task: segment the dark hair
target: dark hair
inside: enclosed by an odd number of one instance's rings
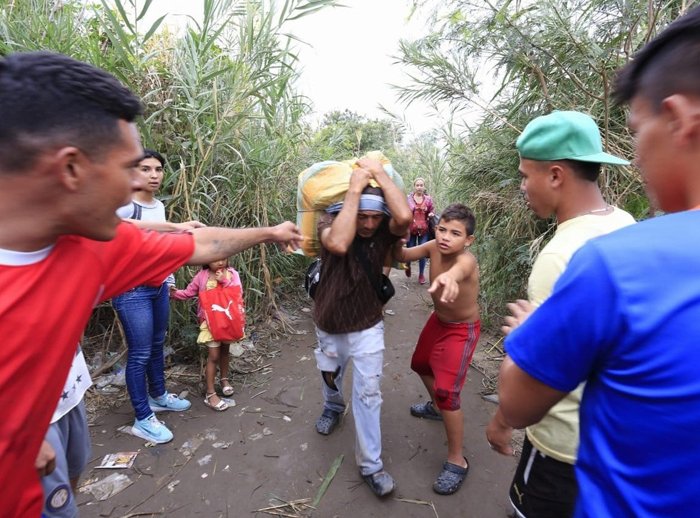
[[[592,182],[598,181],[597,180],[601,170],[601,164],[594,162],[586,162],[568,159],[556,161],[561,162],[569,166],[579,178]]]
[[[613,95],[616,101],[621,104],[628,102],[637,95],[643,95],[656,110],[665,98],[676,93],[700,95],[700,7],[696,7],[672,23],[654,39],[642,48],[627,65],[622,68],[617,76]]]
[[[142,111],[140,100],[110,74],[93,66],[56,53],[42,51],[10,54],[0,60],[0,172],[16,172],[25,171],[32,167],[37,156],[48,147],[69,145],[78,147],[86,154],[92,157],[98,156],[111,147],[119,137],[118,120],[133,122]]]
[[[383,190],[381,188],[370,185],[368,185],[363,189],[362,194],[367,194],[380,196],[384,196]],[[389,216],[388,218],[384,212],[381,223],[379,225],[378,230],[384,228],[388,228],[389,220]]]
[[[475,217],[472,211],[465,205],[458,203],[454,203],[447,206],[442,212],[440,216],[440,220],[448,221],[459,221],[463,223],[466,229],[467,235],[473,235],[476,227]]]
[[[205,263],[207,264],[203,264],[201,267],[202,270],[209,270],[209,263]],[[230,258],[225,258],[226,262],[226,268],[228,268],[230,266],[229,259]],[[209,262],[213,262],[215,261],[211,261]]]
[[[363,189],[362,194],[369,194],[373,195],[382,196],[384,195],[382,189],[378,187],[370,186],[372,185],[368,185]]]
[[[144,153],[142,158],[140,159],[143,160],[149,158],[154,158],[159,161],[162,167],[165,167],[165,160],[163,156],[161,154],[154,150],[148,149],[144,149]]]

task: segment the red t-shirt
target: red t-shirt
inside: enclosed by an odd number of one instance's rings
[[[189,260],[194,250],[194,240],[190,234],[163,234],[138,230],[133,224],[120,224],[115,239],[107,242],[99,242],[75,236],[62,236],[45,258],[32,264],[12,266],[0,263],[0,338],[0,499],[3,517],[39,517],[42,509],[42,489],[34,465],[36,457],[54,411],[75,353],[75,348],[96,304],[141,284],[157,285],[170,273]]]

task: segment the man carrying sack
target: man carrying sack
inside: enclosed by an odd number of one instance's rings
[[[317,224],[321,246],[322,272],[315,292],[314,319],[319,344],[315,352],[318,367],[322,374],[324,409],[316,424],[318,433],[329,435],[338,424],[346,406],[342,393],[343,379],[349,359],[353,361],[353,393],[352,404],[357,438],[356,455],[362,477],[377,496],[388,495],[394,488],[393,478],[382,469],[380,420],[381,400],[380,382],[382,374],[384,343],[383,306],[386,301],[381,299],[378,287],[382,285],[382,268],[393,245],[407,233],[412,217],[404,193],[391,179],[380,162],[369,159],[360,159],[351,174],[349,187],[343,201],[329,207]],[[379,187],[369,186],[372,179]]]

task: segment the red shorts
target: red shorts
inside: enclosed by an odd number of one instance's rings
[[[434,376],[434,384],[435,402],[439,409],[451,411],[458,410],[461,404],[460,395],[480,334],[480,321],[469,323],[447,323],[440,321],[433,311],[421,333],[411,361],[411,369],[420,375]]]

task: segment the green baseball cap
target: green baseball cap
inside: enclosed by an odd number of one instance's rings
[[[555,111],[550,114],[533,119],[526,127],[515,143],[521,158],[529,159],[538,161],[569,160],[620,165],[629,165],[630,162],[607,153],[603,152],[601,137],[597,125],[589,115],[574,111]]]

